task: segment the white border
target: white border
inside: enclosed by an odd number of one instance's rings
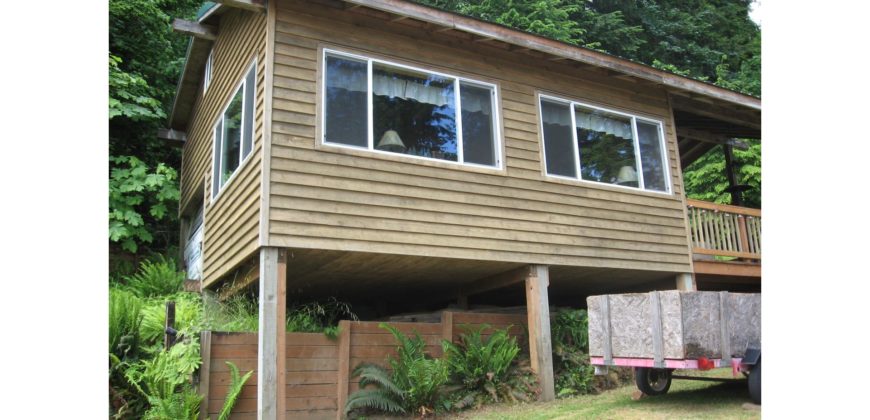
[[[655,119],[639,116],[557,96],[541,93],[537,93],[537,104],[539,115],[539,125],[541,144],[543,173],[545,177],[567,180],[600,186],[614,187],[629,190],[668,195],[673,195],[672,181],[670,173],[670,160],[667,151],[667,140],[664,135],[663,122]],[[635,154],[638,167],[638,187],[634,187],[582,179],[581,164],[579,154],[576,128],[572,129],[572,133],[576,174],[576,178],[549,174],[546,165],[546,153],[544,137],[543,118],[541,103],[544,99],[552,102],[561,103],[569,105],[572,124],[576,127],[574,106],[577,105],[626,117],[630,119],[632,128]],[[666,191],[653,190],[644,188],[642,166],[636,124],[637,120],[658,125],[660,138],[660,150],[666,184]]]
[[[247,155],[244,155],[245,106],[245,101],[247,88],[247,76],[253,69],[254,73],[254,81],[253,114],[251,123],[255,125],[254,119],[256,112],[256,66],[257,62],[256,57],[243,74],[242,80],[233,91],[233,93],[224,107],[213,127],[213,144],[216,139],[214,134],[217,128],[218,123],[224,120],[225,114],[236,93],[242,88],[242,114],[240,128],[241,137],[239,155],[240,159],[239,164],[227,180],[222,184],[215,177],[214,165],[217,164],[218,168],[217,176],[220,177],[222,173],[222,158],[219,162],[215,154],[218,153],[218,144],[213,149],[212,182],[212,204],[215,203],[221,194],[241,170],[245,163],[250,159],[253,154],[254,144],[254,130],[252,130],[251,137],[251,147]],[[220,148],[220,154],[223,155],[223,149],[225,133],[222,132]],[[215,195],[214,188],[216,181],[219,189]]]
[[[318,143],[326,147],[334,147],[365,151],[386,156],[401,156],[429,161],[494,170],[504,170],[504,162],[502,146],[503,141],[499,124],[499,106],[498,85],[407,65],[345,52],[323,47],[321,60],[323,72],[321,79],[321,90],[323,97],[321,105],[321,124],[322,130]],[[454,80],[454,87],[456,115],[457,147],[457,161],[377,150],[373,146],[374,142],[373,123],[373,63],[383,64],[389,66],[442,77]],[[326,114],[326,55],[341,57],[367,62],[367,100],[368,148],[331,142],[325,140]],[[491,125],[493,132],[493,146],[495,154],[496,165],[492,166],[466,162],[464,160],[461,118],[461,104],[459,87],[463,83],[491,89],[492,95],[492,108]]]

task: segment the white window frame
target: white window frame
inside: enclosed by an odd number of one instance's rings
[[[667,151],[667,140],[664,134],[664,125],[662,121],[623,112],[583,102],[546,94],[539,93],[537,100],[539,119],[539,128],[541,135],[541,147],[543,155],[542,163],[545,177],[568,180],[592,185],[614,187],[629,190],[668,195],[673,195],[672,181],[670,173],[670,161]],[[638,183],[637,187],[621,185],[584,179],[582,177],[576,126],[575,106],[602,111],[624,117],[629,118],[631,122],[635,158],[637,163]],[[544,137],[542,106],[542,100],[568,105],[572,124],[572,139],[574,155],[576,178],[560,175],[550,174],[547,168],[546,149]],[[639,138],[637,132],[637,121],[658,125],[660,140],[660,151],[662,155],[666,191],[660,191],[645,188],[643,177],[643,163],[641,157]]]
[[[498,85],[422,68],[397,63],[390,61],[324,48],[322,52],[321,60],[323,72],[321,76],[321,125],[323,129],[320,136],[320,143],[325,146],[362,150],[376,154],[395,157],[399,156],[449,164],[494,170],[504,170],[503,143],[500,124],[500,107]],[[456,111],[457,161],[384,151],[374,148],[373,95],[373,63],[382,64],[402,69],[453,79]],[[368,146],[364,147],[326,141],[326,59],[328,55],[367,62],[367,112]],[[496,164],[492,166],[464,161],[464,145],[462,135],[462,116],[460,83],[479,87],[492,89],[492,111],[493,143]]]
[[[210,85],[210,81],[212,77],[213,69],[213,61],[214,57],[213,55],[214,51],[212,47],[209,53],[206,63],[205,68],[204,75],[203,96]]]
[[[251,87],[253,91],[251,123],[255,126],[254,116],[256,113],[256,82],[257,78],[256,71],[256,58],[242,75],[242,79],[232,91],[233,95],[227,101],[213,127],[212,186],[212,202],[216,201],[221,194],[241,170],[245,164],[253,154],[254,144],[253,146],[255,132],[251,129],[251,146],[246,156],[244,147],[245,139],[245,133],[246,107],[245,99],[247,96],[247,75],[254,70],[254,86]],[[223,172],[223,148],[224,144],[223,133],[221,133],[221,140],[218,144],[217,137],[218,125],[223,131],[223,123],[226,112],[235,94],[241,88],[242,95],[242,113],[240,126],[241,140],[239,147],[239,164],[223,185],[220,184],[220,177]]]

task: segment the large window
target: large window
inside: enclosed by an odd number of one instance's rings
[[[668,172],[661,122],[556,98],[541,96],[540,103],[545,159],[546,175],[570,178],[661,192],[669,192]]]
[[[325,73],[323,143],[332,144],[480,166],[501,167],[496,108],[496,90],[494,85],[384,62],[368,58],[325,51],[324,56]]]
[[[256,62],[249,69],[224,111],[219,118],[214,128],[213,191],[213,197],[217,196],[224,185],[228,183],[242,162],[250,155],[253,143],[253,113],[256,71]]]

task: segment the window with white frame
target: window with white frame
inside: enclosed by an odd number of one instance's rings
[[[563,99],[540,95],[540,106],[546,174],[550,176],[576,179],[668,193],[670,189],[662,122]]]
[[[369,58],[324,50],[324,60],[323,143],[487,167],[501,167],[501,162],[497,116],[495,85]]]
[[[241,164],[251,153],[253,142],[253,115],[256,69],[256,63],[253,63],[230,100],[214,127],[213,187],[212,196],[216,197],[224,185],[228,183]]]
[[[203,95],[205,93],[209,86],[212,75],[213,69],[213,48],[209,53],[206,63],[204,75]]]

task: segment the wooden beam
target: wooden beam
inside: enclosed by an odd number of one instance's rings
[[[703,142],[717,144],[730,145],[741,150],[748,150],[749,146],[744,142],[722,135],[706,131],[683,127],[677,127],[676,130],[677,136]]]
[[[201,405],[199,419],[204,420],[208,420],[208,412],[210,379],[211,331],[202,331],[200,339],[201,365],[199,369],[199,373],[198,392],[203,398]]]
[[[158,139],[164,140],[181,143],[181,144],[185,143],[187,139],[186,132],[170,129],[162,128],[158,130],[157,135]]]
[[[761,265],[749,263],[707,261],[695,260],[693,264],[695,273],[696,274],[729,276],[748,277],[761,277]]]
[[[676,92],[672,92],[670,98],[673,109],[705,117],[716,119],[736,125],[761,130],[761,122],[760,103],[757,112],[739,111],[730,106],[715,106],[689,98]]]
[[[350,363],[350,345],[352,322],[348,320],[339,320],[338,356],[337,389],[337,419],[344,419],[344,408],[348,399],[349,389]]]
[[[531,269],[528,265],[519,268],[500,273],[492,276],[477,280],[470,284],[460,288],[458,295],[467,298],[469,296],[489,291],[503,288],[511,285],[518,284],[526,280],[529,275]]]
[[[692,273],[682,273],[676,275],[676,289],[682,291],[696,291],[697,287]]]
[[[537,375],[542,390],[540,401],[553,401],[555,397],[555,391],[552,358],[552,347],[551,338],[548,293],[549,279],[548,266],[540,265],[534,265],[529,267],[528,275],[525,279],[531,368]]]
[[[284,320],[279,318],[285,304],[281,295],[279,285],[279,255],[282,250],[274,247],[262,247],[260,251],[259,324],[258,334],[257,407],[258,419],[267,420],[276,420],[284,417],[284,413],[279,411],[279,360],[285,357],[286,348],[279,348],[279,333],[284,331],[285,327]]]
[[[243,9],[246,10],[266,13],[266,6],[264,0],[215,0],[215,2],[221,4],[225,6]]]
[[[286,408],[286,312],[287,264],[287,250],[281,247],[278,251],[277,276],[277,297],[278,303],[276,311],[277,324],[277,380],[276,384],[277,392],[277,412],[279,420],[285,418]]]
[[[196,22],[175,18],[171,23],[173,31],[186,35],[211,41],[215,40],[217,36],[217,30],[214,26],[202,24]]]

